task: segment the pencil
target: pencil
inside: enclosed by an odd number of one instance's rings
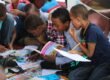
[[[75,50],[80,44],[79,42],[77,45],[72,48],[72,50]]]

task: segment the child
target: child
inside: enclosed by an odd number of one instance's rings
[[[33,14],[32,14],[28,16],[25,21],[25,28],[27,31],[28,32],[32,34],[36,39],[36,43],[34,43],[40,46],[43,46],[47,41],[46,32],[46,28],[47,28],[45,24],[42,19],[38,16]]]
[[[44,22],[47,22],[48,19],[47,16],[46,16],[40,12],[38,8],[36,7],[35,6],[35,5],[31,3],[32,4],[27,4],[24,8],[24,10],[26,14],[26,16],[31,15],[29,14],[34,14],[41,17]]]
[[[64,8],[59,8],[55,10],[52,14],[52,22],[54,26],[55,26],[57,31],[59,31],[59,32],[64,34],[64,36],[66,39],[66,44],[64,49],[63,47],[63,50],[68,51],[72,49],[76,44],[76,43],[73,39],[69,33],[69,29],[74,26],[71,25],[70,27],[70,18],[68,10]],[[67,71],[70,67],[71,63],[73,60],[67,58],[62,56],[58,53],[57,52],[56,56],[53,57],[55,58],[53,58],[55,62],[55,63],[54,67],[55,65],[60,66],[61,69],[61,65],[62,67],[66,68]],[[54,65],[50,63],[50,64],[49,63],[50,62],[45,62],[40,65],[44,65],[43,68],[47,68],[46,64],[47,65],[48,64],[48,66],[51,64],[51,66]],[[66,65],[68,66],[64,65],[66,66],[62,66],[63,65],[67,63],[70,63],[70,65]],[[80,50],[78,47],[77,50]]]
[[[46,2],[46,0],[30,0],[30,2],[35,4],[35,5],[39,10]]]
[[[15,39],[16,35],[15,26],[14,28],[15,24],[14,26],[14,21],[13,17],[9,14],[6,14],[6,9],[5,4],[4,6],[1,2],[0,5],[0,51],[4,51],[8,49],[5,47],[11,48],[9,49],[13,49],[13,43]]]
[[[36,43],[34,44],[36,44],[42,48],[43,46],[48,40],[46,32],[47,28],[45,24],[39,16],[34,15],[30,15],[26,18],[25,23],[25,29],[34,36],[36,37]],[[52,63],[53,64],[55,61],[56,56],[43,56],[44,59]],[[50,65],[52,66],[54,65]],[[59,62],[59,61],[58,60],[58,62]],[[46,65],[47,65],[47,64],[46,63]]]
[[[69,33],[69,29],[73,27],[70,22],[70,18],[68,10],[64,8],[59,8],[54,11],[53,12],[51,17],[52,21],[53,24],[56,30],[63,34],[64,34],[66,44],[65,44],[63,49],[62,47],[63,50],[68,51],[72,49],[76,44],[76,43],[73,39]],[[61,70],[62,69],[65,70],[57,73],[60,74],[66,74],[67,75],[69,70],[70,70],[76,67],[77,65],[77,63],[70,59],[63,56],[58,53],[57,52],[56,56],[53,57],[55,58],[53,58],[55,62],[55,64],[53,64],[48,62],[44,62],[40,65],[44,68],[47,68],[46,64],[47,65],[48,63],[48,67],[53,66],[51,65],[55,66],[56,65],[58,69],[59,66]],[[80,32],[79,30],[77,34],[81,33]],[[78,47],[77,50],[80,50]],[[74,66],[71,66],[72,65]]]
[[[40,10],[36,8],[35,5],[31,4],[27,4],[29,5],[26,5],[24,9],[26,13],[27,17],[29,14],[33,14],[37,16],[41,16],[39,17],[45,22],[49,21],[48,22],[47,32],[47,36],[50,40],[59,44],[65,45],[65,41],[66,42],[64,38],[64,35],[58,31],[56,29],[52,24],[51,20],[48,20],[47,17],[48,16],[46,16],[39,11]]]
[[[76,44],[76,42],[74,41],[69,33],[69,29],[74,28],[72,24],[71,23],[68,10],[64,8],[59,8],[53,12],[52,15],[52,22],[54,26],[55,26],[58,31],[64,33],[66,40],[69,46],[68,46],[71,50]],[[77,30],[78,33],[77,33],[79,36],[80,30],[79,31]]]
[[[13,14],[15,16],[20,16],[18,15],[25,16],[24,9],[24,7],[25,5],[31,3],[27,0],[23,1],[25,0],[11,0],[11,3],[6,6],[8,12]]]
[[[70,11],[70,15],[72,23],[73,23],[75,28],[78,29],[82,28],[81,33],[81,42],[78,40],[76,34],[75,36],[75,32],[73,28],[70,32],[74,39],[77,43],[82,43],[79,46],[83,52],[83,53],[87,55],[91,61],[90,63],[83,63],[76,69],[72,71],[69,75],[69,80],[99,80],[104,77],[108,75],[110,70],[109,71],[110,61],[110,44],[107,39],[104,35],[101,29],[95,25],[90,23],[88,19],[88,11],[86,7],[80,4],[77,5],[72,7]]]

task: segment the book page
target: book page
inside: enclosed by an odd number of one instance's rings
[[[82,56],[78,54],[74,54],[61,50],[54,48],[57,52],[60,52],[58,53],[70,59],[77,61],[86,62],[90,62],[90,60],[85,58]]]
[[[58,48],[58,49],[62,46],[58,44],[50,41],[42,48],[41,53],[41,54],[46,55],[52,55],[56,54],[56,50],[55,52],[54,48]]]

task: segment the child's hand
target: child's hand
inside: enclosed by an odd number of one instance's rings
[[[5,46],[1,45],[0,46],[0,52],[4,52],[4,51],[8,50]]]
[[[78,54],[82,55],[83,53],[79,51],[75,50],[71,50],[67,52],[70,52],[68,53],[74,54]]]
[[[13,44],[11,43],[7,46],[9,46],[9,49],[13,50]]]
[[[51,62],[55,62],[55,60],[56,56],[54,55],[42,55],[43,59],[45,59],[47,61]]]
[[[33,54],[35,55],[29,55],[28,57],[28,61],[36,61],[41,58],[41,55],[37,54]]]
[[[72,29],[69,29],[69,32],[71,36],[72,36],[75,41],[75,42],[79,43],[76,33],[74,28],[70,28]]]

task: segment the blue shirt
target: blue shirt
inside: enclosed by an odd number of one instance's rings
[[[58,2],[55,0],[50,0],[52,1],[47,1],[41,8],[41,9],[43,12],[47,12],[54,7],[58,5]]]
[[[106,62],[110,62],[110,44],[108,40],[104,34],[103,33],[101,29],[95,25],[94,24],[90,24],[87,29],[84,36],[83,35],[83,39],[84,39],[86,43],[95,43],[96,45],[95,49],[94,54],[91,58],[92,62],[96,64],[105,63]]]

